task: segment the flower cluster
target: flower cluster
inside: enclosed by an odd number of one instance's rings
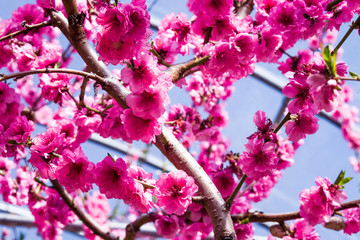
[[[300,214],[309,224],[313,226],[317,224],[322,224],[328,221],[336,208],[340,207],[342,201],[346,200],[347,196],[345,192],[341,190],[339,185],[332,184],[328,178],[317,177],[315,181],[316,185],[308,189],[303,190],[300,194]]]

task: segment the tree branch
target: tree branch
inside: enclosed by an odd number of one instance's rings
[[[147,223],[152,222],[151,218],[153,214],[154,213],[148,213],[150,214],[143,215],[135,220],[135,221],[127,225],[125,231],[126,229],[126,235],[124,239],[125,240],[134,240],[138,231],[139,231],[141,226]]]
[[[234,215],[232,215],[232,219],[235,221],[240,221],[246,219],[247,219],[251,222],[281,222],[294,219],[301,218],[300,213],[299,211],[295,212],[291,212],[275,214],[268,214],[260,212],[246,213]],[[356,200],[351,201],[343,203],[342,203],[340,208],[336,208],[334,212],[339,211],[350,208],[359,207],[360,202],[360,198]]]
[[[85,225],[95,234],[106,240],[118,240],[119,238],[111,233],[103,231],[101,227],[86,213],[84,212],[76,205],[74,200],[66,190],[61,186],[57,180],[51,180],[54,189],[56,190],[63,200],[67,205],[78,217],[84,224]]]
[[[97,76],[97,75],[82,71],[70,69],[50,68],[45,68],[47,69],[42,69],[32,70],[14,73],[6,75],[0,75],[0,82],[3,81],[14,78],[22,78],[29,75],[40,74],[47,73],[45,74],[54,73],[62,73],[78,75],[88,78],[90,78],[94,80],[100,84],[105,81],[104,78]]]
[[[49,26],[53,25],[51,23],[51,21],[46,21],[41,23],[30,25],[25,24],[24,29],[20,30],[17,31],[4,36],[0,38],[0,41],[3,41],[14,37],[21,34],[25,34],[30,31],[36,29],[43,27]]]
[[[156,140],[155,144],[166,157],[173,163],[176,168],[184,170],[188,175],[192,176],[199,188],[200,195],[204,197],[204,206],[208,212],[213,224],[215,240],[232,239],[236,239],[235,231],[233,225],[230,213],[225,206],[225,202],[217,188],[206,173],[193,157],[175,137],[167,128],[163,127],[163,131],[160,135],[156,136]],[[66,20],[62,14],[54,11],[49,14],[53,20],[53,24],[59,28],[69,40],[87,65],[88,69],[100,76],[105,78],[105,82],[101,84],[102,88],[110,94],[122,108],[127,108],[126,97],[129,93],[117,79],[111,73],[103,62],[97,60],[97,56],[95,52],[88,43],[85,35],[81,26],[70,26],[70,31]],[[70,9],[67,15],[78,14],[73,12],[74,6],[65,6],[76,4],[74,0],[70,1],[63,0],[66,10]],[[77,28],[78,32],[75,31]]]
[[[235,9],[234,11],[238,18],[242,19],[246,17],[252,12],[253,8],[254,5],[253,0],[233,0]]]

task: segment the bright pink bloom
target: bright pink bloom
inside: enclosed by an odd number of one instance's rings
[[[134,94],[132,93],[128,95],[126,99],[129,106],[132,110],[134,115],[141,118],[146,119],[151,119],[155,118],[156,119],[160,117],[164,113],[166,109],[165,107],[170,103],[170,98],[164,90],[160,88],[157,88],[151,91],[145,91],[140,94]]]
[[[124,123],[126,133],[130,139],[135,140],[141,140],[144,142],[148,143],[155,140],[155,135],[157,135],[161,133],[161,124],[160,124],[158,119],[145,119],[135,116],[135,115],[131,109],[126,109],[121,117],[121,118]]]
[[[314,104],[314,96],[312,95],[310,90],[311,86],[306,82],[306,78],[303,76],[297,76],[297,77],[293,79],[283,88],[282,92],[289,98],[295,98],[288,104],[288,108],[290,112],[290,113],[295,114],[299,112],[301,110],[310,109],[314,111],[316,110],[316,108]]]
[[[41,153],[50,153],[61,147],[65,137],[65,134],[60,134],[60,129],[56,127],[52,127],[54,128],[49,128],[46,132],[39,134],[32,140],[33,145],[31,146],[31,150],[40,152]]]
[[[15,141],[18,143],[24,143],[28,140],[27,139],[35,129],[35,125],[33,121],[29,121],[25,116],[19,116],[10,126],[8,130],[4,133],[6,139]]]
[[[294,224],[292,227],[291,225],[291,229],[294,233],[294,237],[297,239],[316,240],[320,240],[320,238],[319,234],[315,231],[314,227],[310,225],[303,219],[296,219]]]
[[[274,170],[270,175],[262,177],[258,180],[256,182],[253,186],[250,191],[245,192],[245,196],[247,200],[254,202],[259,202],[268,197],[271,192],[271,191],[278,182],[280,177],[281,177],[281,172],[276,170]],[[249,179],[245,182],[248,182],[248,184],[251,184],[252,179]]]
[[[294,118],[296,118],[287,122],[286,125],[285,131],[290,141],[296,142],[306,137],[306,135],[313,134],[317,131],[319,126],[318,123],[319,119],[316,118],[311,112],[307,111],[301,111],[301,112],[297,114]]]
[[[53,101],[62,105],[64,98],[68,98],[68,95],[63,92],[62,89],[68,85],[70,80],[72,76],[68,74],[53,73],[51,74],[41,74],[39,77],[40,80],[39,87],[41,87],[43,97],[49,101]]]
[[[215,185],[219,190],[224,199],[226,199],[230,196],[234,189],[236,185],[234,178],[232,175],[232,171],[229,169],[225,169],[227,170],[219,170],[219,171],[212,174],[211,173],[211,178]]]
[[[0,123],[4,129],[7,129],[14,120],[20,113],[23,108],[23,106],[20,102],[20,95],[16,93],[14,89],[9,87],[6,83],[2,82],[0,82],[0,113],[1,117],[0,119]]]
[[[358,208],[352,208],[346,209],[342,211],[343,214],[346,219],[346,226],[343,232],[350,235],[354,233],[358,233],[360,230],[360,207],[356,207]]]
[[[123,199],[126,195],[129,184],[133,184],[133,179],[128,176],[127,166],[123,159],[117,158],[114,163],[111,157],[107,156],[101,161],[97,163],[94,172],[96,176],[95,184],[99,187],[99,192],[105,194],[107,198],[112,198]]]
[[[340,186],[332,184],[328,178],[317,177],[315,181],[317,186],[314,186],[309,189],[303,190],[300,194],[300,214],[309,224],[313,226],[320,223],[324,223],[328,221],[336,208],[340,207],[341,201],[345,201],[347,197],[344,191],[340,190]]]
[[[187,4],[188,7],[190,11],[197,15],[204,13],[208,15],[209,19],[215,18],[218,19],[222,19],[230,15],[230,10],[233,4],[233,1],[229,0],[222,1],[212,0],[189,0]]]
[[[130,68],[123,68],[121,71],[121,79],[124,83],[129,84],[131,91],[135,94],[139,94],[148,89],[151,84],[156,85],[158,81],[156,80],[161,73],[157,66],[157,62],[154,56],[149,54],[145,54],[140,57],[142,58],[133,60],[134,66]]]
[[[159,215],[154,222],[154,225],[156,229],[157,234],[158,234],[163,237],[171,239],[173,239],[176,235],[180,228],[179,223],[178,217],[175,215],[167,216],[169,215]]]
[[[279,160],[278,156],[275,151],[276,144],[269,142],[264,142],[264,139],[253,138],[249,140],[247,144],[245,144],[245,152],[242,153],[239,158],[239,163],[242,167],[243,172],[250,178],[254,180],[257,180],[262,177],[270,174],[275,168]]]
[[[186,225],[181,229],[179,234],[177,238],[174,239],[177,240],[201,240],[208,236],[209,234],[212,230],[212,225],[210,224],[206,224],[202,222],[196,222],[189,225]]]
[[[92,185],[95,180],[94,173],[91,171],[95,168],[95,164],[91,162],[90,163],[80,147],[74,150],[70,150],[66,149],[62,152],[62,159],[60,160],[56,169],[56,175],[59,182],[61,184],[70,192],[74,192],[80,190],[86,192],[92,189]]]
[[[241,223],[234,223],[234,226],[236,235],[236,239],[239,240],[246,240],[253,239],[253,238],[255,231],[254,227],[253,227],[252,223],[243,224]]]
[[[124,203],[128,204],[133,208],[139,212],[142,213],[147,213],[152,209],[153,205],[152,200],[152,196],[151,191],[146,190],[142,184],[136,181],[132,183],[134,184],[129,184],[128,187],[126,195],[124,197]]]
[[[163,207],[165,212],[168,214],[174,214],[181,215],[185,213],[187,208],[192,202],[192,197],[194,196],[198,189],[197,185],[194,183],[194,179],[186,174],[183,170],[177,170],[179,171],[169,173],[165,173],[161,175],[159,180],[156,183],[154,191],[154,194],[158,200],[157,204],[161,207]]]
[[[94,218],[96,222],[100,224],[104,224],[105,223],[109,220],[108,217],[110,213],[111,209],[108,200],[105,195],[101,194],[98,192],[94,192],[91,196],[87,198],[85,203],[85,207],[89,215]]]

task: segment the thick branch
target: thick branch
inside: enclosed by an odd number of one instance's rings
[[[20,30],[17,31],[6,35],[0,38],[0,41],[3,41],[14,37],[21,34],[25,34],[30,31],[36,29],[43,27],[50,26],[51,26],[51,21],[46,21],[41,23],[30,25],[25,25],[24,29]]]
[[[151,219],[152,215],[152,213],[150,213],[140,217],[133,222],[127,225],[125,231],[126,229],[126,235],[124,239],[125,240],[134,240],[138,231],[139,231],[141,226],[152,221]]]
[[[301,218],[300,213],[299,211],[295,212],[292,212],[276,214],[268,214],[259,212],[247,213],[240,214],[236,215],[233,215],[232,218],[235,221],[240,221],[246,219],[247,219],[251,222],[281,222],[294,219]],[[360,199],[351,201],[343,203],[342,203],[340,208],[335,209],[335,212],[350,208],[359,207],[360,203]]]
[[[253,8],[254,5],[253,0],[234,0],[235,14],[236,14],[238,18],[242,19],[248,16],[252,12]]]
[[[181,169],[194,178],[197,185],[198,185],[200,194],[204,197],[204,206],[207,210],[212,220],[216,240],[225,239],[236,239],[234,228],[230,213],[225,206],[225,202],[214,184],[206,173],[193,157],[175,137],[169,130],[164,127],[161,135],[156,136],[156,145],[165,156],[179,169]],[[52,11],[51,15],[54,25],[58,26],[74,47],[87,65],[88,69],[105,79],[105,83],[101,84],[102,88],[110,94],[122,107],[127,108],[126,97],[129,93],[111,73],[107,68],[105,64],[97,60],[97,56],[95,52],[91,47],[87,41],[83,30],[78,32],[70,31],[66,20],[62,14]],[[67,1],[63,0],[64,5],[76,4],[74,1]],[[68,9],[74,9],[73,5],[65,8]],[[67,12],[68,16],[73,12]]]
[[[52,183],[55,190],[56,190],[63,200],[67,205],[78,217],[93,233],[97,235],[106,240],[118,240],[119,238],[109,232],[107,232],[103,231],[101,227],[86,213],[84,212],[76,205],[74,200],[66,190],[61,186],[57,180],[51,180]]]

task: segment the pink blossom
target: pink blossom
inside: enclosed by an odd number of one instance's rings
[[[360,162],[357,158],[353,157],[350,157],[350,161],[351,165],[353,168],[355,172],[360,172]]]
[[[96,165],[91,162],[90,163],[80,147],[79,147],[74,150],[70,151],[71,150],[65,149],[62,153],[62,159],[60,160],[56,169],[56,175],[59,182],[61,184],[70,192],[74,192],[78,190],[85,192],[89,191],[92,187],[93,182],[95,181],[95,177],[92,171]]]
[[[311,112],[307,111],[301,111],[301,112],[294,116],[293,119],[287,122],[286,125],[285,131],[290,141],[296,142],[306,137],[306,135],[313,134],[317,131],[319,126],[318,123],[319,119],[316,118]]]
[[[194,183],[194,179],[186,174],[183,170],[177,170],[179,171],[169,173],[165,173],[161,175],[159,180],[156,183],[154,191],[154,194],[158,200],[157,204],[161,207],[163,207],[165,212],[168,214],[174,214],[181,215],[185,213],[187,208],[192,202],[192,197],[194,196],[198,189],[197,185]]]
[[[166,111],[165,107],[170,103],[170,99],[167,94],[162,88],[157,88],[151,91],[145,91],[140,94],[134,94],[132,93],[128,95],[126,99],[129,106],[132,110],[134,115],[141,118],[145,119],[149,119],[158,118]]]
[[[294,224],[292,227],[291,225],[291,229],[294,233],[294,237],[297,239],[316,240],[320,240],[320,237],[318,233],[316,232],[314,227],[310,225],[303,219],[296,219]]]
[[[94,218],[98,223],[103,224],[107,222],[108,220],[108,216],[110,213],[111,208],[110,207],[109,203],[105,195],[99,193],[99,192],[95,192],[89,197],[88,197],[85,203],[85,207],[90,216]]]
[[[114,139],[122,138],[125,141],[131,142],[131,141],[127,135],[125,129],[125,127],[121,119],[121,115],[123,112],[123,110],[114,99],[112,102],[113,106],[107,112],[106,110],[107,115],[103,117],[103,119],[99,127],[95,129],[101,136],[105,138],[110,137]]]
[[[47,179],[47,178],[56,179],[55,172],[56,164],[58,159],[46,153],[44,154],[37,151],[31,151],[31,156],[28,161],[32,166],[36,168],[38,173],[42,178]]]
[[[151,84],[155,85],[158,81],[157,82],[157,77],[161,74],[159,69],[157,67],[157,62],[154,56],[149,54],[145,54],[140,57],[142,58],[133,60],[134,65],[130,68],[123,68],[121,71],[121,78],[124,83],[129,84],[131,91],[135,94],[139,94],[148,88]]]
[[[295,98],[288,104],[288,108],[291,113],[294,114],[298,113],[301,110],[310,109],[314,111],[316,110],[316,108],[314,104],[314,97],[310,91],[311,87],[306,81],[306,78],[303,76],[298,76],[292,80],[283,88],[282,92],[289,98]]]
[[[272,190],[278,182],[280,177],[282,175],[280,171],[274,170],[270,175],[262,177],[258,180],[255,183],[250,189],[249,191],[245,192],[244,196],[245,196],[247,200],[254,202],[259,202],[268,197]],[[253,179],[249,179],[247,180],[248,184],[252,184]]]
[[[209,17],[210,19],[212,18],[221,19],[226,17],[230,15],[230,10],[233,4],[234,3],[230,0],[221,1],[213,0],[189,0],[187,3],[188,9],[196,15],[198,15],[202,13],[206,13]]]
[[[128,137],[133,140],[141,140],[144,142],[148,143],[155,140],[155,135],[157,135],[161,133],[161,126],[158,120],[159,119],[145,119],[135,116],[135,115],[131,109],[126,109],[121,117],[122,121],[123,121],[125,126],[126,126],[125,130]]]
[[[112,198],[123,199],[127,192],[128,186],[134,181],[128,175],[127,166],[122,158],[117,158],[114,162],[111,157],[107,156],[101,161],[97,163],[95,168],[94,173],[96,177],[95,183],[99,188],[100,193],[105,194],[107,198]]]
[[[178,217],[175,215],[167,216],[169,215],[159,215],[154,222],[154,225],[156,229],[157,234],[158,234],[163,237],[171,239],[173,239],[176,235],[180,228],[179,223]]]
[[[17,142],[18,143],[24,143],[26,142],[28,138],[35,129],[35,125],[33,121],[29,120],[24,116],[19,116],[10,126],[9,128],[4,134],[7,139],[8,140],[12,140]]]
[[[60,129],[56,127],[52,127],[54,128],[49,128],[46,132],[39,134],[32,140],[33,145],[31,146],[31,150],[40,152],[41,153],[50,153],[61,147],[61,145],[64,141],[65,135],[64,133],[60,134]]]
[[[278,58],[280,58],[281,54],[279,50],[283,43],[283,39],[281,34],[278,33],[275,29],[268,26],[265,26],[261,31],[261,38],[260,45],[257,50],[257,61],[262,62],[272,62],[277,61]]]
[[[343,214],[346,219],[346,226],[343,232],[350,235],[354,233],[358,233],[360,230],[360,208],[358,207],[354,208],[352,208],[346,209],[342,211]]]
[[[41,74],[39,77],[40,80],[39,87],[41,87],[43,97],[49,101],[53,101],[62,105],[63,103],[64,98],[68,98],[68,95],[66,94],[62,91],[61,90],[69,84],[69,80],[70,80],[72,76],[68,74],[53,73],[51,74]]]
[[[219,190],[224,199],[227,199],[232,193],[236,185],[234,178],[232,175],[232,171],[229,169],[225,170],[219,170],[219,171],[212,174],[211,173],[211,178],[215,185]]]
[[[347,200],[346,193],[341,190],[339,185],[331,184],[330,180],[327,178],[322,179],[321,177],[317,177],[315,181],[317,186],[314,186],[309,189],[303,190],[300,194],[300,214],[309,224],[313,226],[320,223],[324,223],[329,220],[335,209],[336,208],[340,207],[341,201]]]
[[[178,237],[175,238],[175,240],[201,240],[208,236],[211,231],[212,231],[212,227],[211,224],[206,224],[202,222],[196,222],[189,225],[187,225],[181,229],[179,234]]]
[[[125,204],[128,204],[135,209],[141,213],[147,213],[152,209],[153,205],[152,200],[152,196],[151,191],[146,190],[142,184],[136,181],[132,183],[134,184],[129,184],[128,187],[127,192],[123,199]]]
[[[279,160],[278,156],[275,152],[276,143],[268,142],[264,142],[263,139],[254,138],[249,140],[247,144],[245,144],[245,152],[242,153],[239,158],[239,163],[242,167],[242,169],[247,176],[252,179],[257,180],[262,177],[270,174],[271,172],[276,166]]]
[[[20,102],[20,95],[16,93],[14,89],[9,87],[6,83],[2,82],[0,82],[0,115],[2,116],[0,119],[0,123],[4,129],[7,129],[14,120],[15,117],[18,116],[23,108],[23,106]]]
[[[241,223],[234,223],[234,226],[237,240],[244,240],[253,239],[253,238],[255,231],[254,227],[253,227],[252,223],[243,224]]]

